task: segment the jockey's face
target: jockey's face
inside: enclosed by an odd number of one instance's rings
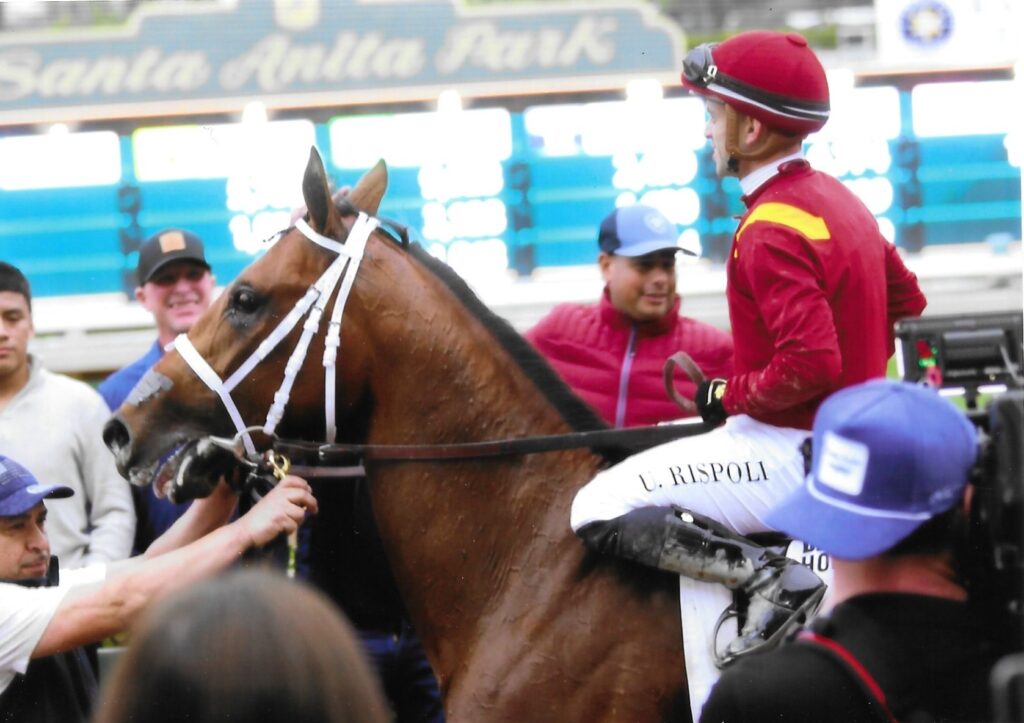
[[[40,502],[25,514],[9,517],[0,517],[0,578],[10,580],[21,580],[46,576],[49,564],[50,548],[45,531],[45,523],[47,512],[44,504]]]
[[[729,154],[726,148],[727,121],[725,104],[715,99],[707,99],[705,103],[707,120],[705,128],[705,136],[711,143],[716,172],[719,177],[723,177],[737,174],[729,165]]]
[[[609,294],[612,305],[618,310],[635,321],[641,323],[660,319],[671,309],[676,297],[676,252],[672,250],[663,250],[637,257],[628,257],[605,253],[600,254],[599,263]]]

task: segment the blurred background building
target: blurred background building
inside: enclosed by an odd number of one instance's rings
[[[677,73],[687,48],[752,28],[792,29],[806,35],[829,69],[834,118],[805,145],[812,163],[841,177],[864,201],[925,281],[933,313],[1021,308],[1021,4],[1016,0],[661,0],[657,2],[317,0],[127,0],[43,2],[0,1],[0,256],[26,271],[37,293],[35,350],[54,368],[93,378],[137,356],[152,341],[148,315],[129,300],[138,243],[159,228],[180,225],[203,236],[220,284],[228,283],[287,221],[300,200],[300,180],[310,144],[318,146],[337,185],[352,183],[380,157],[389,162],[390,186],[380,213],[410,226],[412,236],[463,274],[493,308],[524,328],[558,300],[594,298],[601,285],[593,266],[597,223],[614,205],[642,201],[662,208],[702,259],[680,270],[686,312],[726,327],[723,261],[741,204],[735,179],[717,180],[703,137],[704,106],[681,92]]]

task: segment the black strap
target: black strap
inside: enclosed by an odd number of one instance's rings
[[[875,619],[854,605],[846,604],[837,610],[840,614],[834,618],[826,616],[815,618],[806,629],[798,632],[796,640],[813,646],[838,662],[847,670],[872,702],[878,704],[869,706],[877,714],[880,721],[894,723],[898,720],[894,712],[907,713],[908,703],[902,683],[905,671],[912,661],[905,659],[901,650],[887,643],[888,636]],[[916,708],[909,704],[917,721]]]
[[[416,445],[328,444],[291,440],[276,440],[274,450],[289,457],[309,458],[314,456],[318,463],[328,465],[362,461],[387,462],[436,462],[477,460],[489,458],[574,449],[588,448],[598,452],[619,451],[635,452],[677,439],[701,434],[711,429],[708,425],[697,423],[659,425],[625,429],[611,429],[443,445]]]
[[[837,662],[848,672],[868,698],[875,704],[869,708],[878,714],[879,720],[885,723],[899,723],[891,710],[884,690],[866,666],[845,646],[833,638],[810,629],[802,629],[797,635],[796,640],[813,646],[827,655]]]

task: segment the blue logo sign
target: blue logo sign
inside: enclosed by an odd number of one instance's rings
[[[950,37],[953,27],[953,16],[951,10],[944,4],[936,0],[923,0],[907,7],[903,12],[900,17],[902,34],[910,43],[925,47],[932,47],[941,45]]]

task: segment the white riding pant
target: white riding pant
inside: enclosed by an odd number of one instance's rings
[[[727,418],[724,425],[704,434],[675,440],[638,453],[601,472],[577,493],[572,504],[571,525],[575,532],[590,522],[610,520],[640,507],[677,505],[714,519],[741,534],[768,531],[764,518],[768,512],[804,482],[804,462],[799,446],[811,433],[805,430],[772,426],[756,421],[745,414]]]

